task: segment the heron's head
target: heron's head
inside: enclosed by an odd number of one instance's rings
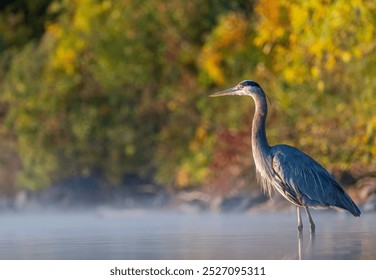
[[[263,93],[263,91],[259,85],[259,84],[251,80],[246,80],[241,82],[234,87],[215,93],[210,95],[210,97],[214,97],[228,95],[253,96],[261,93]]]

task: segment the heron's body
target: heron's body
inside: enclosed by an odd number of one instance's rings
[[[310,222],[312,233],[316,229],[308,208],[324,208],[333,207],[345,209],[355,216],[360,216],[360,211],[356,205],[331,174],[318,163],[306,154],[296,148],[286,145],[281,145],[269,146],[266,136],[265,125],[267,114],[267,106],[265,94],[260,86],[256,83],[252,81],[243,81],[233,88],[212,95],[210,96],[233,95],[246,95],[250,96],[254,99],[256,107],[252,127],[252,151],[258,177],[265,193],[270,196],[273,189],[280,193],[286,199],[297,207],[298,219],[298,231],[301,232],[303,228],[300,215],[300,208],[304,207]]]

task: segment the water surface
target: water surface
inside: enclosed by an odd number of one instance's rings
[[[343,212],[312,211],[313,217],[316,224],[316,233],[314,237],[310,236],[307,220],[302,219],[305,226],[303,236],[299,239],[296,232],[296,213],[263,213],[219,214],[204,213],[196,214],[182,214],[170,212],[93,210],[84,212],[15,214],[0,214],[0,259],[300,259],[376,259],[376,213],[364,214],[359,219]]]

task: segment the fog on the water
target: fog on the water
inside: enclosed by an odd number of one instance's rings
[[[344,212],[324,211],[314,211],[317,230],[314,236],[310,235],[306,219],[303,236],[299,237],[296,231],[296,211],[286,211],[278,213],[234,213],[230,214],[200,213],[180,213],[169,211],[133,210],[116,210],[104,208],[92,210],[63,212],[55,211],[47,211],[43,213],[0,213],[0,259],[376,259],[376,215],[372,213],[363,214],[360,218],[355,218]]]

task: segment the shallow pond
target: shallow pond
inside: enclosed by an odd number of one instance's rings
[[[317,211],[312,212],[316,227],[316,236],[310,236],[308,223],[304,216],[303,222],[305,227],[302,237],[298,237],[296,231],[296,211],[285,213],[262,213],[216,214],[207,213],[191,214],[182,214],[171,212],[131,211],[117,211],[100,209],[91,211],[75,212],[52,212],[25,214],[10,214],[0,213],[0,259],[300,259],[376,259],[376,213],[364,214],[358,219],[345,212]]]

